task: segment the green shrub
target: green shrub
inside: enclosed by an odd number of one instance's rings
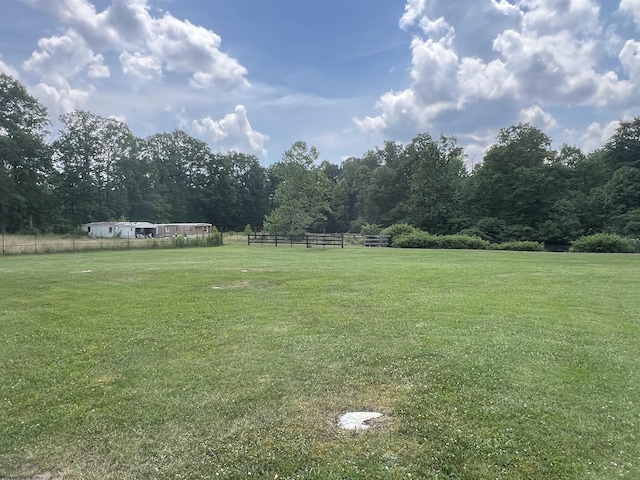
[[[573,242],[570,251],[574,252],[589,253],[626,253],[633,252],[634,248],[629,239],[613,234],[599,233],[597,234],[582,237]]]
[[[389,235],[391,244],[393,244],[394,239],[401,235],[414,233],[417,229],[415,227],[409,224],[403,223],[398,224],[394,224],[382,230],[381,234],[385,235]]]
[[[438,237],[427,232],[416,230],[412,233],[402,234],[395,239],[392,245],[398,248],[440,248]]]
[[[463,235],[471,236],[481,238],[490,241],[495,241],[495,240],[488,236],[482,231],[477,227],[473,227],[465,228],[459,231],[458,234]]]
[[[222,240],[220,231],[214,226],[213,225],[210,235],[206,237],[206,245],[209,246],[218,246],[222,244]],[[247,226],[250,231],[250,227],[248,224]]]
[[[491,244],[487,241],[478,237],[458,234],[454,235],[447,235],[440,237],[440,248],[447,249],[488,249]]]
[[[544,244],[539,242],[527,241],[513,241],[509,242],[505,242],[497,244],[492,244],[490,248],[496,250],[526,251],[544,251],[545,249]]]
[[[381,228],[379,225],[366,223],[360,227],[360,233],[363,235],[376,235],[380,234]]]
[[[441,236],[433,235],[427,232],[417,230],[411,233],[400,235],[393,243],[393,247],[404,248],[418,248],[441,249],[485,249],[489,248],[489,242],[480,238],[466,235],[451,235]]]

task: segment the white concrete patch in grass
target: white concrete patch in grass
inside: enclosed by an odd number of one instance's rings
[[[339,418],[339,426],[344,429],[349,430],[366,430],[371,427],[366,422],[383,416],[383,414],[376,412],[347,412]]]

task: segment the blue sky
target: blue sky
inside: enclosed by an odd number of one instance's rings
[[[210,144],[214,151],[236,150],[257,155],[265,166],[277,160],[294,141],[304,140],[318,148],[322,159],[337,164],[350,155],[358,156],[390,139],[406,143],[419,133],[455,135],[466,148],[470,164],[481,161],[484,149],[494,142],[498,129],[526,121],[543,129],[559,145],[566,142],[588,152],[602,145],[615,130],[618,120],[636,116],[640,102],[640,0],[139,0],[4,0],[0,22],[0,71],[16,76],[49,110],[52,118],[76,108],[124,120],[138,137],[180,129]]]

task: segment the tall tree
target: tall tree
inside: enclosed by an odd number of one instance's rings
[[[268,187],[268,179],[266,169],[262,167],[257,157],[237,152],[229,152],[227,155],[231,163],[231,170],[237,195],[237,216],[233,218],[234,224],[228,226],[235,227],[243,227],[248,224],[255,228],[262,225],[264,218],[270,211]]]
[[[76,226],[84,222],[116,219],[129,214],[129,201],[126,182],[131,173],[128,163],[137,155],[137,142],[127,125],[117,120],[96,115],[89,112],[77,110],[60,116],[63,127],[53,145],[56,168],[60,171],[62,183],[59,187],[59,193],[67,219],[71,226]]]
[[[497,143],[489,149],[481,166],[474,171],[472,201],[478,217],[496,218],[506,223],[510,228],[514,239],[539,240],[540,225],[549,218],[551,208],[562,195],[562,179],[558,169],[552,166],[556,154],[552,151],[550,138],[540,130],[528,124],[521,124],[500,130]]]
[[[30,95],[21,83],[7,74],[0,74],[0,232],[21,230],[27,227],[46,227],[49,222],[47,217],[50,189],[47,180],[51,176],[52,166],[50,154],[45,140],[49,123],[46,108]]]
[[[274,196],[275,208],[265,219],[265,231],[281,234],[304,234],[313,224],[320,225],[326,220],[326,213],[329,208],[330,183],[323,170],[315,164],[319,157],[319,153],[315,147],[308,148],[306,142],[298,141],[284,153],[281,161],[273,165],[271,169],[273,174],[278,181]]]
[[[408,219],[415,226],[434,233],[450,233],[457,228],[457,219],[461,214],[460,209],[462,186],[462,182],[466,175],[466,170],[464,164],[464,150],[457,145],[457,140],[453,137],[441,136],[439,142],[434,141],[430,135],[426,133],[416,137],[406,148],[406,162],[410,167],[409,196],[407,201]]]
[[[142,154],[153,168],[156,174],[153,184],[154,191],[162,201],[162,207],[156,210],[156,216],[152,220],[157,222],[184,221],[189,218],[188,207],[190,200],[190,187],[189,172],[194,163],[189,154],[190,137],[184,131],[176,131],[169,133],[155,134],[145,139]]]
[[[363,164],[371,169],[368,178],[363,182],[358,190],[358,203],[361,222],[383,226],[387,226],[400,221],[404,221],[407,213],[405,201],[408,195],[410,175],[407,174],[407,163],[402,145],[396,142],[386,141],[383,148],[377,148],[366,153],[362,160]]]
[[[623,234],[638,235],[638,220],[640,208],[640,117],[635,117],[630,121],[621,121],[615,133],[604,146],[602,150],[602,156],[610,172],[608,179],[602,190],[605,209],[610,229]]]
[[[640,168],[640,117],[635,117],[631,120],[625,121],[621,121],[613,136],[608,141],[603,148],[604,156],[605,160],[612,170],[614,171],[621,167],[626,166]]]

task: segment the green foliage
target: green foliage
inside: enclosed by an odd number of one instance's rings
[[[634,166],[622,166],[613,173],[609,180],[604,186],[604,196],[607,209],[610,214],[619,215],[640,207],[640,164],[638,167]]]
[[[35,228],[48,229],[55,204],[53,198],[51,180],[55,178],[50,150],[45,140],[49,123],[46,108],[30,95],[20,82],[6,74],[0,72],[0,233],[13,232]]]
[[[222,244],[222,235],[218,229],[214,226],[212,226],[211,233],[207,236],[205,237],[207,246],[218,246]]]
[[[510,242],[505,242],[497,244],[493,244],[489,247],[494,250],[500,250],[523,251],[544,251],[545,249],[544,244],[539,242],[527,241],[512,241]]]
[[[459,206],[461,199],[461,190],[466,171],[464,165],[464,150],[458,146],[456,138],[442,135],[438,142],[434,141],[429,134],[422,134],[415,137],[405,150],[405,159],[406,165],[410,170],[409,188],[407,201],[408,219],[411,223],[422,229],[437,233],[446,233],[450,231],[453,218],[459,214]]]
[[[253,230],[250,224],[247,224],[244,229],[243,233],[245,234],[243,235],[249,235],[253,234]]]
[[[359,232],[363,224],[386,226],[407,223],[438,235],[457,232],[496,243],[515,241],[543,241],[547,243],[567,243],[582,235],[605,232],[629,236],[640,236],[640,117],[621,122],[616,132],[602,148],[586,156],[578,148],[565,145],[555,152],[550,138],[539,129],[527,123],[504,128],[471,173],[465,170],[466,155],[454,137],[443,135],[436,140],[427,132],[418,134],[406,145],[392,141],[335,165],[320,159],[317,149],[297,141],[267,170],[257,157],[235,152],[217,154],[205,143],[179,130],[138,139],[125,123],[82,110],[64,114],[54,141],[47,144],[49,121],[47,111],[16,79],[0,74],[0,232],[67,232],[86,222],[122,218],[162,223],[177,221],[205,221],[231,229],[244,225],[263,225],[269,233],[303,234],[308,231]]]
[[[330,184],[324,170],[315,165],[319,157],[318,150],[314,147],[309,148],[306,143],[300,141],[293,144],[291,148],[284,153],[281,161],[273,165],[270,170],[277,183],[274,196],[276,208],[265,218],[264,225],[265,231],[272,234],[295,235],[305,234],[313,223],[317,229],[327,219],[326,214],[330,210],[329,206]]]
[[[389,235],[390,237],[391,244],[393,244],[394,239],[401,235],[414,233],[417,229],[412,225],[405,223],[397,223],[399,224],[394,224],[390,226],[383,229],[380,233],[384,235]]]
[[[540,225],[539,232],[540,238],[546,242],[560,244],[567,244],[580,236],[583,231],[579,218],[575,202],[565,199],[559,199],[550,210],[549,218]]]
[[[377,235],[381,233],[381,229],[380,225],[366,223],[360,226],[360,234],[365,235]]]
[[[180,235],[179,236],[173,237],[172,241],[175,247],[178,248],[184,248],[188,246],[188,238],[184,236]]]
[[[199,247],[205,247],[218,246],[222,244],[222,239],[221,234],[215,226],[212,229],[211,234],[203,237],[194,237],[190,238],[185,236],[179,236],[171,238],[171,244],[176,248]]]
[[[440,237],[440,248],[447,249],[485,249],[489,248],[489,242],[480,238],[466,235],[454,234],[456,235],[445,235]]]
[[[487,217],[497,219],[510,227],[519,226],[510,232],[501,228],[502,235],[486,238],[495,242],[513,240],[538,240],[541,224],[558,213],[552,212],[554,205],[565,195],[567,182],[573,171],[569,165],[576,155],[564,151],[563,156],[571,156],[572,160],[567,160],[565,165],[550,148],[551,142],[550,138],[540,130],[528,124],[522,124],[499,131],[497,144],[491,147],[485,156],[483,163],[477,168],[472,177],[469,199],[470,209],[475,210],[477,218]]]
[[[570,251],[574,252],[589,253],[627,253],[634,252],[635,248],[631,241],[624,237],[614,234],[600,233],[582,237],[573,242]]]
[[[640,117],[635,117],[630,120],[622,120],[619,125],[614,134],[608,141],[603,148],[603,155],[608,166],[614,171],[625,166],[640,168]]]
[[[417,230],[413,232],[401,235],[395,238],[392,246],[398,248],[439,248],[439,241],[437,236],[421,230]]]
[[[480,219],[474,227],[468,228],[461,231],[459,233],[471,236],[477,236],[492,243],[497,243],[506,240],[507,232],[507,224],[505,221],[495,217],[484,217]]]
[[[399,248],[413,248],[436,249],[488,249],[490,245],[489,242],[480,238],[461,234],[440,236],[431,234],[427,232],[416,230],[415,232],[401,235],[397,237],[393,243],[393,246]]]
[[[612,219],[617,231],[625,236],[637,238],[640,237],[640,207],[635,209],[631,210],[624,214],[616,216]]]

